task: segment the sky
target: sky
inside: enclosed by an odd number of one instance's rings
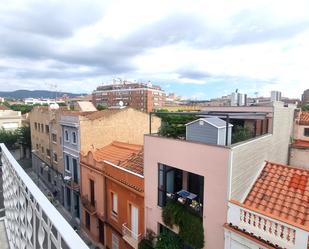
[[[173,92],[186,98],[195,99],[208,99],[228,94],[236,89],[251,96],[269,96],[271,90],[280,90],[285,97],[299,98],[304,90],[309,88],[309,0],[273,0],[218,0],[214,1],[176,0],[137,1],[71,0],[1,0],[0,18],[0,90],[7,91],[21,89],[66,91],[76,93],[91,93],[98,85],[111,83],[114,78],[142,82],[151,82],[162,87],[167,92]]]

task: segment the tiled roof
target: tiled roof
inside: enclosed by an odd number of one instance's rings
[[[93,152],[94,158],[97,161],[107,161],[116,165],[124,168],[139,174],[143,175],[143,145],[137,145],[115,141],[110,144],[102,148],[98,149]]]
[[[0,110],[10,110],[8,107],[4,105],[0,105]]]
[[[292,145],[292,147],[297,148],[306,148],[304,149],[308,148],[309,150],[309,141],[303,140],[295,140]]]
[[[306,112],[301,112],[299,118],[299,124],[302,125],[309,125],[309,113],[308,111]]]
[[[103,118],[103,117],[106,118],[112,115],[120,112],[125,109],[120,109],[114,110],[106,109],[108,110],[97,111],[89,113],[89,112],[83,114],[83,113],[80,115],[90,120],[93,120]]]
[[[244,201],[244,206],[253,209],[257,210],[276,219],[295,226],[298,226],[309,231],[309,169],[292,167],[286,165],[282,165],[270,162],[266,162],[264,168]]]

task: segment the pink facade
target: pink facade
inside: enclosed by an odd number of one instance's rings
[[[227,212],[229,177],[230,149],[222,146],[216,146],[161,137],[146,135],[144,138],[144,165],[145,187],[145,225],[147,229],[150,229],[156,233],[158,232],[158,223],[164,224],[161,217],[162,208],[158,206],[158,164],[161,163],[184,171],[193,173],[204,177],[203,210],[203,220],[205,244],[204,248],[213,249],[224,248],[224,232],[223,225],[227,219]]]

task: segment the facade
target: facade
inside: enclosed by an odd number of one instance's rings
[[[0,105],[0,129],[11,130],[17,129],[17,128],[21,127],[22,123],[22,117],[21,112],[17,111],[14,111],[10,109],[4,105]]]
[[[302,112],[298,112],[294,123],[294,140],[292,144],[291,143],[290,154],[290,164],[292,165],[304,167],[309,168],[309,112],[304,112],[300,111]]]
[[[302,95],[302,103],[304,104],[309,103],[309,89],[308,89],[304,91]]]
[[[62,111],[61,109],[52,109],[46,106],[35,106],[29,114],[30,120],[32,150],[32,167],[39,177],[59,201],[63,204],[64,200],[63,169],[64,170],[62,146],[62,132],[61,127],[59,124]]]
[[[308,183],[309,170],[270,162],[266,162],[265,166],[257,178],[244,200],[240,201],[231,200],[229,204],[227,224],[224,226],[225,230],[225,249],[229,249],[233,248],[237,249],[250,248],[248,249],[263,248],[275,248],[308,249],[309,223],[309,217],[308,213],[309,205],[308,201],[309,195],[309,181]]]
[[[281,92],[279,91],[271,91],[271,99],[269,100],[274,101],[281,101]]]
[[[145,203],[145,225],[147,229],[151,230],[158,235],[162,230],[167,229],[177,234],[177,229],[171,228],[162,221],[162,211],[170,198],[184,204],[190,213],[195,212],[197,216],[201,217],[205,244],[203,248],[211,249],[224,248],[224,230],[223,225],[227,222],[228,200],[232,198],[237,201],[243,200],[246,196],[256,178],[262,170],[265,160],[272,160],[281,163],[287,163],[290,137],[292,133],[293,116],[295,107],[284,107],[282,103],[274,102],[272,107],[229,107],[207,108],[208,111],[229,113],[240,113],[248,120],[260,119],[257,113],[263,114],[269,120],[268,131],[264,134],[258,135],[254,138],[227,146],[223,146],[192,141],[187,141],[167,138],[156,135],[145,135],[144,147]],[[183,193],[190,197],[182,197]]]
[[[103,147],[111,143],[115,140],[130,143],[143,144],[143,135],[147,133],[149,128],[149,115],[131,108],[126,108],[119,110],[108,110],[92,112],[63,112],[60,120],[62,139],[62,145],[64,169],[62,173],[65,181],[64,194],[64,205],[76,220],[79,224],[81,214],[79,193],[80,189],[80,153],[84,154],[91,150]],[[151,121],[155,131],[158,131],[161,123],[159,118],[155,118]]]
[[[152,84],[138,83],[133,83],[124,81],[124,83],[99,86],[93,93],[93,102],[96,106],[101,105],[105,107],[128,106],[144,112],[150,112],[155,109],[159,109],[163,107],[165,102],[165,92],[158,86],[153,86]]]
[[[230,99],[230,106],[246,106],[247,104],[247,94],[237,93],[239,92],[233,92],[232,94],[231,92]]]
[[[31,98],[27,98],[23,100],[26,105],[47,105],[59,103],[66,103],[62,100],[52,99],[41,99]]]
[[[119,142],[115,142],[94,151],[90,151],[85,155],[81,155],[81,192],[83,216],[82,223],[82,227],[92,239],[96,241],[100,247],[112,248],[115,249],[138,248],[138,244],[144,232],[144,188],[143,165],[143,146]]]

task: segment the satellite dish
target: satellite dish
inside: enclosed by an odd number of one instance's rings
[[[123,107],[122,106],[124,105],[123,101],[119,101],[119,106]]]
[[[55,110],[59,109],[59,105],[56,103],[54,103],[50,105],[50,109]]]

